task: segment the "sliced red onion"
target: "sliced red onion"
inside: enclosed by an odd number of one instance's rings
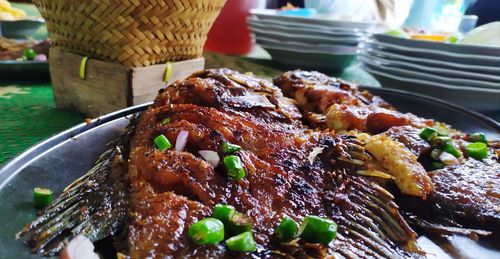
[[[309,153],[308,158],[309,161],[311,165],[313,164],[316,157],[318,155],[324,150],[324,147],[314,147],[312,151]]]
[[[86,237],[82,235],[78,235],[71,240],[63,252],[60,258],[71,259],[99,259],[99,255],[94,252],[94,246],[92,242]]]
[[[213,166],[216,167],[219,163],[220,159],[218,153],[214,151],[210,150],[201,150],[197,152],[208,162]]]
[[[178,151],[183,151],[186,146],[188,137],[188,131],[182,130],[181,130],[178,135],[176,140],[175,149]]]
[[[47,56],[44,54],[39,54],[35,56],[34,60],[37,61],[47,61]]]
[[[458,164],[458,162],[457,158],[450,154],[446,152],[442,152],[439,157],[440,161],[446,165],[451,165]]]

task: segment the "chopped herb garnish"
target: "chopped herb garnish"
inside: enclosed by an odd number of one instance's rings
[[[232,251],[245,252],[252,252],[256,250],[256,244],[253,237],[252,232],[244,232],[244,233],[234,236],[226,240],[226,245],[228,249]]]
[[[451,154],[457,158],[461,157],[462,156],[462,152],[460,150],[456,149],[454,145],[452,143],[448,143],[443,147],[443,151],[448,153]]]
[[[238,145],[233,144],[226,142],[222,142],[222,150],[224,154],[233,154],[241,150],[241,147]]]
[[[188,235],[193,241],[195,243],[199,245],[207,245],[216,244],[220,242],[224,239],[224,224],[220,220],[213,218],[207,218],[198,221],[190,226],[188,230]]]
[[[436,170],[444,168],[446,165],[440,162],[437,162],[435,161],[431,163],[431,168],[432,170]]]
[[[487,140],[485,134],[483,133],[473,133],[475,134],[471,134],[469,138],[471,142],[481,142],[487,144]]]
[[[488,148],[486,144],[482,142],[474,142],[476,143],[471,143],[466,146],[466,151],[468,156],[474,158],[478,160],[480,160],[484,159],[488,157]]]
[[[226,156],[223,161],[227,171],[228,177],[231,179],[238,180],[243,179],[246,175],[245,171],[242,164],[241,160],[238,156],[232,155],[228,156]]]
[[[432,137],[437,136],[438,132],[436,129],[428,127],[422,129],[419,135],[420,135],[421,138],[427,141],[429,141]]]
[[[327,244],[331,242],[332,240],[336,238],[337,228],[338,227],[336,223],[329,219],[323,218],[316,216],[307,216],[302,223],[299,232],[299,236],[303,239],[310,242]]]
[[[284,241],[288,241],[294,238],[297,234],[298,228],[298,224],[292,219],[288,217],[284,217],[281,222],[278,226],[275,231],[275,235],[280,239]]]
[[[34,188],[33,193],[34,207],[37,209],[41,209],[45,207],[51,203],[53,194],[53,191],[47,188],[37,187],[38,188]]]
[[[161,134],[154,139],[154,143],[157,148],[161,151],[163,152],[164,151],[171,148],[172,146],[172,145],[168,139],[167,138],[167,137],[162,134]]]
[[[164,119],[160,122],[161,125],[165,125],[170,123],[171,122],[171,118],[169,117],[168,117]]]
[[[251,231],[253,226],[252,218],[242,213],[238,213],[233,214],[227,224],[227,228],[228,232],[232,235],[235,235],[240,234],[244,232]]]
[[[435,136],[429,140],[429,142],[433,147],[442,149],[443,148],[448,144],[451,144],[452,142],[451,138],[446,136]]]
[[[236,212],[235,208],[232,206],[230,205],[218,204],[214,206],[212,218],[213,217],[216,218],[220,220],[224,223],[227,224],[231,218]]]

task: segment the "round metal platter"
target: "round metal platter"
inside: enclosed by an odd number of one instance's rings
[[[40,256],[31,254],[30,249],[19,240],[15,240],[15,234],[25,225],[35,219],[36,213],[32,203],[32,188],[42,186],[52,189],[56,196],[70,183],[91,168],[94,162],[101,153],[107,149],[107,144],[122,133],[124,128],[128,123],[129,116],[146,109],[149,104],[143,104],[112,113],[95,120],[90,124],[83,123],[48,139],[34,146],[10,161],[0,171],[0,239],[0,258],[40,258]],[[422,117],[435,119],[449,124],[465,132],[485,132],[490,138],[500,139],[500,124],[486,117],[440,100],[416,94],[390,89],[363,87],[372,93],[380,96],[395,106],[399,111],[410,112]],[[498,251],[489,250],[472,241],[465,241],[460,245],[463,252],[474,251],[475,258],[483,258],[500,256]]]

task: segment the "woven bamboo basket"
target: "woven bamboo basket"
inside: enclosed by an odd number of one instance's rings
[[[46,21],[50,37],[54,45],[63,50],[83,55],[119,63],[127,67],[141,67],[171,61],[176,61],[196,58],[201,56],[208,32],[223,6],[226,0],[33,0]]]

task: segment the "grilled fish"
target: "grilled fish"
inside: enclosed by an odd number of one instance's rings
[[[430,155],[432,146],[418,135],[423,127],[432,127],[448,132],[455,147],[466,155],[465,147],[470,141],[469,136],[443,123],[421,118],[414,115],[401,113],[381,99],[361,90],[355,85],[319,73],[296,70],[287,72],[274,80],[275,84],[281,88],[286,96],[295,98],[301,111],[305,113],[315,113],[314,116],[305,117],[306,123],[322,128],[331,128],[340,132],[354,130],[351,134],[360,136],[369,142],[364,146],[378,161],[374,167],[384,168],[396,178],[395,182],[403,194],[412,194],[413,196],[399,195],[398,200],[403,210],[413,217],[419,217],[418,221],[442,226],[479,228],[494,231],[500,228],[500,199],[498,187],[500,183],[499,145],[498,140],[489,141],[489,158],[481,161],[470,158],[461,158],[458,164],[437,170],[432,170]],[[428,191],[420,195],[418,191],[411,191],[419,186]],[[414,195],[429,199],[425,202]],[[323,117],[322,122],[314,119],[319,117]],[[399,164],[405,157],[407,161]]]
[[[269,82],[226,69],[201,71],[160,91],[153,104],[132,121],[126,132],[98,161],[92,170],[67,188],[53,204],[43,211],[43,215],[18,233],[38,254],[53,255],[59,252],[73,236],[83,234],[93,241],[113,235],[119,251],[131,258],[193,257],[198,258],[218,257],[299,258],[386,258],[419,257],[423,255],[416,243],[416,234],[401,215],[393,195],[385,188],[386,182],[374,179],[373,172],[389,176],[388,182],[399,176],[394,168],[404,168],[409,177],[403,175],[400,182],[413,188],[408,194],[424,198],[432,194],[433,183],[420,164],[416,173],[417,155],[408,150],[404,157],[409,165],[388,166],[379,162],[375,150],[379,149],[377,143],[390,146],[396,151],[405,149],[404,145],[384,135],[384,131],[394,126],[407,125],[416,126],[429,122],[422,119],[409,123],[392,123],[393,119],[361,124],[363,130],[376,135],[347,132],[339,134],[329,130],[313,130],[302,122],[311,118],[309,111],[321,116],[331,105],[353,103],[360,107],[369,106],[384,114],[400,116],[391,106],[379,98],[358,90],[345,83],[341,94],[323,99],[311,109],[306,107],[310,101],[297,96],[293,99],[285,97],[280,89]],[[221,244],[209,246],[198,246],[188,238],[187,229],[193,223],[210,215],[213,207],[220,203],[229,204],[252,219],[257,251],[249,253],[233,253]],[[332,219],[339,224],[337,239],[327,245],[307,242],[299,238],[284,242],[276,239],[273,231],[285,215],[299,221],[308,215],[316,215]],[[221,162],[213,166],[199,155],[200,150],[212,150],[223,158],[222,142],[227,142],[242,146],[237,153],[246,169],[246,177],[240,180],[230,180]],[[173,149],[162,152],[155,148],[152,139],[163,133],[175,146],[180,132],[188,132],[187,143],[182,150]],[[282,86],[284,94],[291,92]]]

